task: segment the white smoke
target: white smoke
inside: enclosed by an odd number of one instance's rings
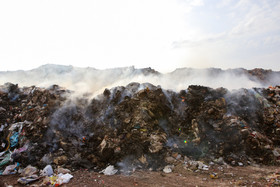
[[[211,68],[205,69],[196,69],[186,68],[178,69],[170,73],[164,73],[166,74],[159,73],[150,68],[140,69],[135,69],[134,67],[118,68],[102,70],[91,68],[79,68],[70,66],[52,65],[45,65],[29,71],[20,71],[0,72],[0,85],[9,82],[23,86],[28,86],[35,85],[39,87],[48,87],[54,84],[61,86],[73,91],[78,94],[85,93],[96,95],[104,91],[105,88],[110,88],[118,86],[125,86],[132,82],[144,83],[148,82],[156,86],[159,85],[165,89],[170,89],[177,92],[185,89],[190,85],[198,85],[207,86],[213,88],[223,87],[229,89],[229,90],[242,88],[263,87],[267,87],[272,82],[267,81],[266,84],[263,83],[251,76],[242,69],[223,70]],[[277,78],[271,78],[272,81],[279,80],[279,74]]]

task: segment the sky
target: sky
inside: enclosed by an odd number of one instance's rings
[[[248,69],[261,68],[276,70],[280,70],[279,60],[280,56],[280,0],[274,0],[131,0],[26,0],[12,0],[10,1],[0,1],[0,71],[25,70],[36,68],[44,64],[53,64],[70,65],[78,67],[93,67],[99,69],[133,66],[137,68],[150,67],[162,72],[169,72],[181,67],[204,68],[213,67],[225,69],[239,67]]]

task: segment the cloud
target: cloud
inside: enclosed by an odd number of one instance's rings
[[[180,44],[181,43],[186,43],[188,44],[192,42],[195,44],[200,43],[205,43],[219,40],[224,39],[228,39],[231,37],[239,35],[241,36],[250,35],[253,37],[256,35],[266,33],[273,32],[277,32],[276,35],[279,35],[280,25],[280,1],[276,2],[272,5],[265,1],[255,1],[239,0],[233,7],[227,7],[225,17],[227,17],[227,21],[234,23],[229,31],[224,30],[224,31],[215,34],[203,33],[202,29],[199,34],[200,34],[199,39],[195,38],[191,40],[175,41],[174,43]],[[232,3],[232,1],[222,1],[225,2],[217,5],[220,7],[228,5]],[[203,21],[203,19],[196,21]],[[239,15],[237,16],[231,16],[233,15]],[[254,2],[259,2],[255,4]],[[205,17],[209,15],[205,15]]]
[[[235,0],[224,0],[219,2],[218,2],[216,7],[219,8],[223,8],[227,6],[230,6],[233,2]]]
[[[268,56],[278,50],[279,53],[278,40],[280,29],[280,1],[276,0],[244,0],[207,1],[197,0],[178,0],[174,1],[166,0],[121,0],[117,1],[111,0],[100,1],[96,0],[86,0],[78,3],[71,0],[51,1],[42,1],[28,0],[23,2],[18,0],[14,2],[6,1],[0,1],[0,52],[1,70],[31,69],[43,64],[50,63],[85,67],[89,66],[101,69],[134,65],[138,67],[152,67],[164,72],[170,71],[180,67],[190,66],[195,67],[205,67],[210,66],[228,68],[235,66],[247,68],[253,64],[254,55]],[[270,68],[277,68],[276,59],[273,60]]]
[[[226,38],[226,33],[220,33],[218,34],[217,34],[205,36],[202,38],[196,41],[188,40],[181,41],[177,41],[173,42],[173,46],[174,48],[189,47],[189,48],[192,47],[198,47],[203,45],[207,43],[217,42],[222,40]]]
[[[180,0],[176,1],[164,0],[118,0],[120,1],[110,0],[101,1],[95,0],[87,0],[80,2],[69,0],[55,1],[57,0],[43,1],[26,0],[28,1],[0,2],[0,21],[1,27],[0,34],[1,38],[0,47],[0,62],[6,62],[1,65],[1,70],[6,70],[29,69],[34,68],[41,64],[52,63],[58,64],[84,66],[82,67],[90,66],[102,69],[115,67],[136,65],[138,67],[154,66],[162,69],[163,71],[170,70],[170,60],[176,62],[182,56],[173,51],[171,45],[174,40],[178,40],[185,35],[186,28],[184,22],[184,16],[188,14],[196,7],[204,5],[202,0]],[[173,70],[177,67],[173,65]]]
[[[279,69],[278,63],[278,55],[274,55],[276,51],[280,52],[280,43],[279,39],[280,35],[280,1],[262,1],[258,0],[254,1],[244,0],[238,1],[225,1],[216,3],[211,8],[210,3],[195,11],[203,13],[194,15],[197,19],[190,27],[195,29],[198,36],[188,36],[183,40],[178,40],[173,42],[173,46],[177,49],[183,48],[191,54],[186,59],[187,63],[184,64],[193,67],[208,67],[209,65],[215,67],[238,67],[253,68],[254,66],[263,67],[269,67],[272,69]],[[211,25],[219,27],[219,24],[215,22],[219,22],[223,29],[212,29],[213,34],[206,30],[211,27]],[[258,60],[256,65],[256,57],[265,60],[262,62]],[[198,27],[195,28],[197,21]],[[216,19],[217,15],[220,19]]]
[[[253,1],[256,3],[252,3],[252,1],[246,1],[240,0],[235,7],[235,11],[240,12],[241,10],[241,15],[238,19],[238,24],[234,27],[230,33],[231,34],[235,35],[236,34],[251,34],[249,35],[256,34],[260,34],[280,30],[280,24],[279,26],[280,20],[280,2],[278,1],[270,1],[270,3],[267,2],[269,1]]]

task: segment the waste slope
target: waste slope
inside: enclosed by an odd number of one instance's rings
[[[167,164],[172,162],[172,158],[181,159],[185,156],[193,159],[210,161],[220,158],[231,165],[260,163],[265,164],[278,164],[280,159],[280,105],[279,86],[266,88],[242,89],[232,91],[222,88],[213,89],[208,87],[191,85],[185,90],[177,92],[166,90],[148,83],[131,83],[127,85],[104,90],[103,94],[91,99],[86,96],[75,98],[70,97],[72,93],[56,85],[46,89],[35,87],[28,87],[20,88],[16,85],[8,83],[0,87],[0,135],[1,139],[0,148],[0,170],[10,163],[18,162],[23,166],[30,164],[43,168],[46,164],[53,164],[72,169],[84,168],[100,170],[110,164],[125,170],[141,168],[163,169]]]

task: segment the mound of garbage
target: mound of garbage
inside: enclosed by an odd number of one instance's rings
[[[6,174],[13,173],[19,168],[23,168],[30,165],[42,168],[51,164],[54,168],[61,167],[72,169],[86,168],[100,171],[105,168],[104,172],[111,173],[115,172],[114,166],[125,173],[138,168],[169,171],[175,162],[183,162],[187,160],[201,160],[205,162],[225,162],[232,165],[248,165],[256,163],[270,165],[280,164],[280,86],[265,88],[243,89],[230,91],[224,88],[213,89],[208,87],[191,85],[185,90],[177,92],[166,90],[148,83],[131,83],[127,85],[104,90],[103,94],[90,99],[86,96],[75,98],[71,97],[71,92],[55,85],[45,89],[33,86],[20,88],[16,85],[10,83],[0,86],[0,171]],[[5,170],[9,165],[14,165],[13,170]]]

